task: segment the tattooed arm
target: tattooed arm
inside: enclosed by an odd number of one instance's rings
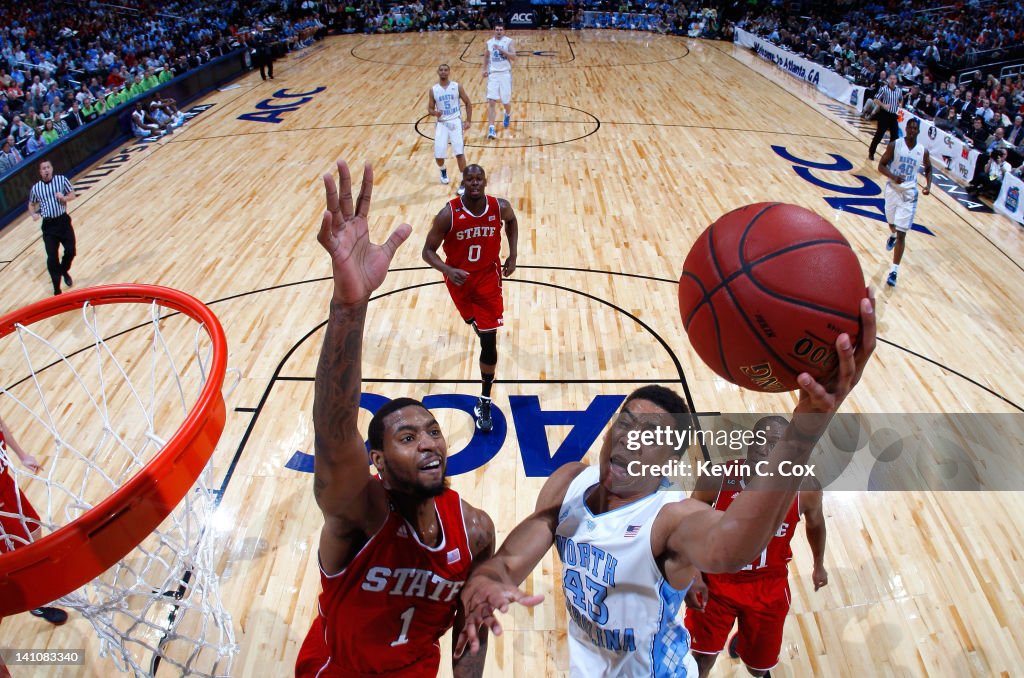
[[[339,187],[331,175],[323,175],[327,208],[323,215],[318,240],[331,257],[334,287],[323,345],[316,372],[313,414],[315,445],[314,496],[326,519],[320,540],[320,561],[329,574],[342,570],[368,536],[379,528],[386,516],[386,497],[382,487],[371,479],[366,452],[357,426],[361,388],[361,358],[363,330],[369,296],[384,280],[393,255],[412,230],[406,223],[399,226],[383,245],[375,245],[369,241],[367,217],[372,193],[373,175],[370,165],[365,166],[359,198],[353,208],[350,170],[344,162],[338,161]]]

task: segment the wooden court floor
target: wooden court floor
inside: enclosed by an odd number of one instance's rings
[[[879,348],[864,381],[845,406],[852,413],[1021,413],[1024,401],[1024,352],[1018,310],[1024,295],[1024,246],[1020,228],[1002,216],[969,210],[946,191],[922,198],[916,220],[932,233],[911,233],[897,289],[885,288],[887,229],[849,191],[884,182],[866,156],[870,133],[832,101],[732,45],[633,32],[517,32],[512,126],[488,143],[480,59],[485,33],[334,37],[278,62],[274,82],[252,74],[198,102],[210,106],[170,137],[113,155],[82,175],[81,198],[72,204],[79,251],[73,271],[77,287],[117,282],[155,283],[182,289],[211,304],[225,327],[240,386],[228,397],[229,422],[214,457],[216,483],[225,487],[219,517],[221,586],[240,644],[234,676],[287,676],[316,609],[316,539],[322,521],[303,462],[312,451],[312,379],[330,292],[330,263],[314,239],[322,206],[321,176],[337,157],[374,163],[377,180],[371,225],[378,238],[404,220],[415,227],[368,317],[364,374],[368,394],[432,398],[449,441],[454,488],[493,516],[501,539],[528,511],[572,423],[589,422],[596,437],[620,398],[647,381],[683,388],[697,411],[789,413],[793,396],[748,393],[716,377],[692,352],[678,318],[676,284],[688,246],[718,215],[749,202],[786,201],[807,207],[832,220],[854,246],[867,279],[878,288]],[[1020,492],[826,492],[828,588],[813,592],[809,547],[799,529],[791,572],[792,606],[776,676],[1013,676],[1024,662],[1024,536]],[[506,328],[501,332],[496,403],[505,425],[484,440],[458,405],[477,393],[475,340],[459,321],[436,272],[423,266],[419,253],[432,217],[456,191],[439,184],[424,96],[444,61],[475,103],[466,157],[487,169],[490,193],[510,199],[520,222],[519,268],[506,287]],[[512,614],[504,638],[491,643],[487,676],[566,676],[566,613],[559,591],[557,558],[549,554],[526,585],[550,596],[541,607]],[[61,629],[22,614],[0,624],[0,647],[87,649],[85,667],[14,669],[14,676],[110,676],[90,626],[75,614]],[[0,285],[3,313],[45,296],[50,288],[38,226],[26,216],[0,233]],[[4,401],[0,415],[45,464],[46,444]],[[712,675],[746,676],[740,664],[725,657]],[[800,161],[851,166],[843,171],[808,170]],[[4,344],[0,368],[14,364]],[[1004,443],[1020,452],[1020,438]]]

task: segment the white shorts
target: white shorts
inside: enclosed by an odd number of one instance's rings
[[[490,72],[487,82],[487,91],[486,95],[487,99],[496,101],[500,99],[503,104],[509,104],[511,100],[511,92],[512,86],[511,75],[511,71]]]
[[[886,222],[894,226],[898,231],[907,232],[911,229],[915,215],[918,197],[918,190],[916,186],[900,190],[894,188],[888,182],[885,187],[884,196]]]
[[[447,121],[437,121],[435,130],[434,149],[436,159],[444,159],[447,155],[447,144],[451,143],[455,156],[464,155],[463,123],[461,119],[458,118]]]

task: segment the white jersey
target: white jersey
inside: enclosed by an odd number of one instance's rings
[[[507,52],[512,53],[512,40],[507,35],[499,39],[493,37],[487,40],[489,66],[488,73],[511,72],[511,64],[507,57],[495,48],[499,46]]]
[[[432,92],[435,103],[435,108],[441,112],[441,116],[437,121],[444,122],[461,119],[461,102],[459,94],[459,84],[454,81],[450,81],[447,87],[443,88],[439,83],[434,84],[432,88]]]
[[[898,138],[893,145],[894,152],[893,159],[889,165],[889,170],[894,174],[905,177],[905,181],[901,184],[897,185],[889,181],[893,188],[900,191],[906,191],[912,189],[916,192],[918,171],[922,168],[925,149],[919,139],[912,149],[908,148],[904,138]]]
[[[662,575],[652,554],[651,531],[655,519],[664,505],[686,499],[685,492],[660,491],[629,505],[595,516],[584,502],[590,491],[599,483],[599,467],[590,466],[578,475],[569,486],[560,510],[555,544],[563,565],[563,587],[569,619],[570,673],[575,678],[598,676],[605,678],[696,678],[696,666],[689,654],[690,636],[683,622],[685,590],[674,590]]]

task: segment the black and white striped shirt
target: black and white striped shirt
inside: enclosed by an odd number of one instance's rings
[[[29,202],[39,204],[41,216],[45,218],[54,218],[66,213],[66,206],[57,200],[56,194],[60,193],[66,195],[74,190],[70,182],[64,175],[54,175],[50,182],[40,181],[35,184],[30,191]]]
[[[876,98],[888,112],[893,113],[898,112],[903,100],[903,92],[899,87],[891,88],[886,85],[879,89]]]

